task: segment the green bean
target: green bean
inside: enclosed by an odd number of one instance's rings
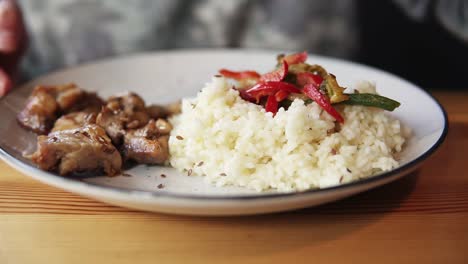
[[[357,94],[348,94],[349,98],[348,100],[343,102],[344,104],[353,105],[360,105],[380,108],[388,111],[392,111],[396,108],[400,106],[400,103],[396,101],[386,97],[375,94],[364,93],[361,93]]]

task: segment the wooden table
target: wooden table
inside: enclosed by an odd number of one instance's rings
[[[37,263],[113,263],[334,263],[468,263],[468,105],[468,93],[440,93],[436,94],[448,111],[450,120],[450,132],[444,145],[420,170],[396,182],[342,201],[319,207],[294,212],[260,216],[225,218],[186,217],[137,212],[100,203],[38,183],[0,162],[0,264]]]

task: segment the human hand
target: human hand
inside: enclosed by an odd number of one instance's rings
[[[12,87],[18,64],[25,50],[27,41],[27,37],[24,24],[20,10],[15,0],[0,0],[0,97],[4,96]]]

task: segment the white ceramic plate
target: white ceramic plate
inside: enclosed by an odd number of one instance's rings
[[[0,100],[0,155],[2,159],[25,174],[44,183],[111,204],[143,210],[158,212],[195,215],[231,215],[254,214],[289,210],[317,205],[336,200],[394,181],[417,167],[442,143],[447,132],[447,118],[443,109],[436,100],[423,90],[410,83],[395,76],[376,69],[354,63],[311,55],[308,62],[320,64],[335,74],[343,85],[352,87],[359,80],[375,81],[379,92],[402,103],[401,107],[391,113],[413,129],[414,134],[403,154],[400,167],[388,172],[360,181],[329,188],[288,194],[272,192],[258,193],[240,188],[229,187],[217,188],[206,184],[201,177],[188,176],[178,173],[172,168],[140,165],[127,171],[132,177],[119,176],[111,178],[103,176],[80,179],[65,178],[37,169],[21,154],[34,150],[36,142],[35,135],[19,127],[15,120],[16,113],[23,107],[26,98],[35,84],[60,84],[74,82],[88,90],[96,91],[104,97],[128,90],[132,90],[143,96],[147,103],[165,103],[174,101],[183,97],[192,96],[221,68],[240,69],[255,69],[261,72],[268,71],[274,63],[277,52],[245,50],[197,50],[153,53],[102,61],[64,70],[47,75],[16,89],[5,98]],[[164,184],[163,190],[158,188],[158,184]],[[166,174],[167,178],[162,178],[160,174]]]

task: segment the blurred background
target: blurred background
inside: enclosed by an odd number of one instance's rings
[[[144,51],[189,48],[260,48],[302,51],[351,60],[378,67],[401,76],[428,89],[468,89],[468,0],[387,0],[381,1],[359,0],[333,0],[319,1],[297,0],[152,0],[17,0],[28,34],[27,49],[20,61],[19,77],[24,81],[56,69],[96,59]],[[4,54],[0,59],[6,61]]]

